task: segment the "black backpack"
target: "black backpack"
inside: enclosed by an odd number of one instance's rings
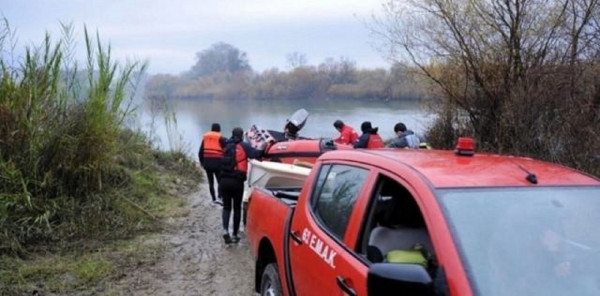
[[[221,161],[221,166],[220,168],[221,174],[230,174],[234,173],[236,165],[237,165],[236,158],[236,148],[237,144],[234,142],[228,142],[225,147],[224,154],[224,155]]]

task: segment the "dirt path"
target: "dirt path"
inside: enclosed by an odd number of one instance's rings
[[[156,265],[137,269],[124,278],[120,280],[118,284],[121,295],[254,295],[253,278],[254,266],[243,230],[240,235],[242,239],[238,245],[225,245],[221,236],[221,207],[211,203],[206,183],[202,184],[197,192],[189,195],[188,200],[191,211],[188,216],[169,221],[174,226],[173,230],[165,233],[161,237],[167,244],[168,249]]]

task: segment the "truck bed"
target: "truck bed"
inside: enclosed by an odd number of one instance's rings
[[[278,163],[278,162],[251,160],[243,199],[246,202],[249,198],[254,188],[264,189],[271,192],[273,196],[277,196],[276,192],[286,191],[289,192],[300,191],[307,177],[310,172],[309,168],[291,164]],[[291,197],[279,196],[291,199],[298,199]]]
[[[295,206],[296,204],[302,188],[298,187],[293,187],[295,188],[265,188],[265,190],[270,192],[272,196],[279,199],[289,206]]]
[[[282,244],[283,236],[286,232],[287,219],[291,216],[296,205],[301,188],[296,187],[294,188],[254,188],[250,196],[247,213],[247,235],[250,246],[251,252],[256,256],[258,252],[260,241],[265,238],[277,239],[277,242],[269,242],[272,244]],[[275,254],[279,259],[284,254]],[[279,247],[275,250],[282,250],[283,248]],[[268,219],[261,218],[259,217],[268,217]]]

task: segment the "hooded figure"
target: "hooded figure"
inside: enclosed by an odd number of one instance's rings
[[[377,134],[378,130],[378,127],[373,128],[370,121],[366,121],[361,124],[361,130],[363,134],[359,137],[358,141],[354,144],[354,148],[362,148],[371,149],[382,148],[384,147],[384,143],[381,137]]]

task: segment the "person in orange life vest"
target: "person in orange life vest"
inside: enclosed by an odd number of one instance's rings
[[[219,172],[224,151],[223,149],[227,139],[220,134],[221,126],[217,123],[212,123],[211,130],[203,135],[203,139],[198,154],[199,160],[206,173],[209,185],[209,190],[213,203],[222,203],[219,195],[216,199],[214,187],[214,179],[217,179],[217,187],[220,180]]]
[[[372,128],[370,121],[366,121],[361,124],[361,130],[363,133],[359,138],[357,142],[354,144],[354,148],[364,148],[369,149],[382,148],[384,147],[384,143],[381,137],[377,134],[378,128]]]
[[[223,198],[222,224],[224,232],[223,237],[226,244],[236,243],[240,240],[238,234],[241,217],[241,207],[242,199],[248,166],[248,158],[260,158],[264,155],[264,151],[255,149],[249,144],[242,141],[243,135],[243,130],[239,127],[235,127],[232,132],[232,137],[226,141],[224,159],[232,158],[232,162],[230,167],[223,166],[221,172],[220,187],[219,185],[220,193]],[[229,223],[232,207],[233,205],[233,238],[229,234]]]
[[[352,145],[357,141],[359,137],[357,133],[353,128],[349,126],[344,124],[341,120],[336,120],[333,125],[340,134],[337,138],[334,139],[334,142],[340,144]]]

